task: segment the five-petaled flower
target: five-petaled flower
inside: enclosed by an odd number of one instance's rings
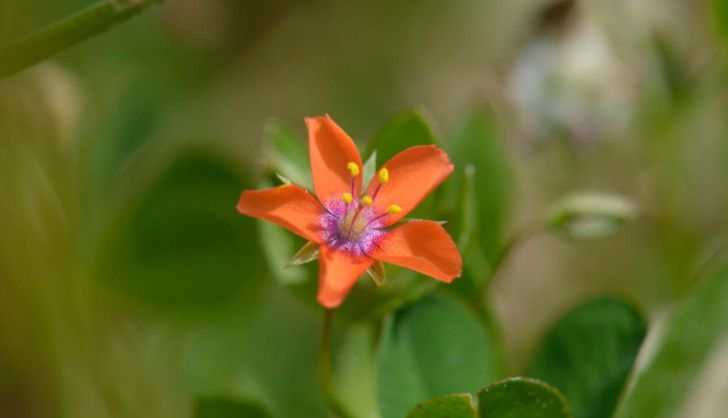
[[[334,308],[341,304],[359,277],[377,261],[390,263],[405,267],[448,283],[460,276],[462,264],[460,255],[453,241],[438,222],[414,220],[397,224],[454,170],[444,150],[432,145],[414,146],[401,152],[386,162],[370,181],[366,191],[362,194],[362,164],[360,155],[353,140],[327,115],[305,119],[309,136],[310,159],[314,188],[318,200],[302,187],[290,184],[264,190],[243,192],[237,205],[239,213],[273,222],[319,245],[320,259],[318,301],[327,308]]]

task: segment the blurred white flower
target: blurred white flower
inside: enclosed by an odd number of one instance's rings
[[[560,33],[537,38],[527,45],[511,72],[508,83],[508,95],[516,110],[521,128],[527,137],[538,140],[565,133],[577,140],[584,142],[593,142],[602,137],[620,133],[624,131],[634,111],[633,73],[625,62],[621,61],[608,37],[593,23],[582,20]]]

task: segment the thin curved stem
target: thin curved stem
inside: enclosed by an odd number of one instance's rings
[[[342,418],[349,418],[348,414],[342,406],[338,398],[334,389],[332,375],[331,334],[332,336],[334,309],[326,309],[324,316],[319,356],[319,374],[325,400],[330,411],[336,416]]]
[[[6,77],[35,64],[81,41],[104,32],[132,17],[153,4],[160,3],[165,0],[106,0],[93,5],[73,15],[36,32],[14,41],[0,47],[0,79]]]

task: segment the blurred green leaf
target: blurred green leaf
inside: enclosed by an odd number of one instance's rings
[[[398,311],[386,327],[379,357],[379,398],[383,418],[402,417],[422,400],[455,393],[473,392],[497,378],[496,356],[491,336],[468,310],[453,300],[430,297],[408,308]]]
[[[475,169],[474,182],[474,202],[468,203],[478,210],[474,218],[466,221],[471,225],[472,240],[476,240],[488,259],[492,260],[497,256],[502,240],[501,236],[511,198],[512,174],[505,148],[489,111],[482,109],[476,111],[469,116],[448,146],[449,156],[455,167],[448,189],[448,201],[452,207],[460,207],[465,185],[465,168],[471,164]],[[458,226],[467,220],[461,219],[452,226],[457,230],[461,230]]]
[[[407,148],[418,145],[439,144],[425,118],[415,110],[409,110],[400,113],[388,121],[369,144],[367,150],[368,155],[377,152],[377,158],[381,166],[397,154]],[[433,215],[440,190],[436,190],[424,199],[409,216],[413,218],[430,219]]]
[[[8,44],[0,46],[0,79],[6,77],[52,56],[57,53],[86,39],[104,32],[134,16],[153,4],[159,3],[164,0],[107,0],[91,6],[76,14],[38,31]]]
[[[272,145],[273,149],[270,152],[271,165],[286,178],[290,179],[292,182],[308,189],[312,189],[312,181],[310,173],[309,153],[305,141],[297,136],[293,131],[280,123],[275,121],[271,121],[266,124],[264,130],[265,136]]]
[[[201,149],[179,156],[159,179],[108,228],[106,245],[102,255],[100,276],[114,285],[158,307],[192,311],[196,309],[220,307],[241,297],[254,302],[265,272],[258,241],[250,239],[250,229],[254,227],[254,220],[240,215],[235,210],[235,203],[247,181],[228,164]]]
[[[464,265],[461,278],[453,282],[453,287],[467,298],[482,291],[491,270],[491,265],[486,257],[479,240],[474,238],[479,235],[477,230],[478,220],[477,194],[475,188],[476,167],[471,164],[465,166],[459,216],[460,222],[457,244],[462,256]]]
[[[478,392],[479,416],[483,418],[571,418],[571,414],[567,402],[558,390],[539,380],[518,377],[500,381],[485,388]]]
[[[728,46],[728,0],[712,0],[713,12],[714,19],[719,32],[723,39],[724,44]]]
[[[469,394],[455,394],[432,399],[423,402],[418,405],[411,411],[407,414],[407,418],[476,418],[476,412],[473,405],[473,397]]]
[[[222,397],[203,397],[195,399],[194,418],[269,418],[272,416],[260,406],[253,403]]]
[[[610,298],[603,298],[582,305],[564,315],[549,331],[538,350],[530,367],[528,375],[548,382],[560,390],[570,402],[575,418],[608,418],[612,415],[646,333],[646,321],[634,307],[623,301]]]
[[[615,418],[666,418],[675,417],[688,396],[694,390],[697,376],[704,368],[712,353],[723,348],[728,334],[728,265],[723,265],[719,269],[703,279],[686,299],[682,300],[659,326],[660,332],[657,336],[656,345],[645,360],[645,368],[637,369],[632,387],[617,411]]]
[[[546,227],[566,237],[576,240],[590,240],[605,237],[615,232],[625,223],[637,217],[637,206],[627,198],[618,195],[592,191],[586,191],[571,194],[557,201],[549,211],[546,220]]]
[[[351,417],[362,418],[377,417],[378,413],[376,362],[376,339],[378,335],[378,328],[371,322],[348,323],[342,330],[335,354],[334,374],[333,378],[336,391],[342,402],[342,406],[348,410]]]
[[[410,147],[419,145],[438,144],[438,142],[424,117],[416,111],[412,110],[408,110],[400,113],[388,121],[375,137],[368,145],[367,150],[367,155],[370,155],[376,151],[378,160],[382,163],[387,161],[403,150]]]

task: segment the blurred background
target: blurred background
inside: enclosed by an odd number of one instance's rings
[[[689,294],[702,267],[719,253],[728,231],[728,149],[726,49],[728,10],[721,1],[640,0],[584,1],[521,0],[497,1],[170,0],[115,28],[0,82],[0,417],[186,417],[223,399],[247,400],[277,417],[326,417],[315,369],[322,314],[306,284],[315,284],[315,268],[281,270],[300,242],[263,234],[263,225],[234,211],[241,190],[265,186],[281,162],[272,148],[276,135],[289,135],[305,153],[303,117],[328,113],[365,149],[391,120],[415,109],[446,149],[464,136],[477,148],[482,140],[489,158],[476,182],[484,254],[493,255],[506,240],[539,218],[560,197],[575,190],[598,190],[628,197],[640,208],[640,217],[606,238],[586,242],[538,233],[514,248],[486,290],[502,339],[504,376],[522,373],[548,326],[571,307],[598,295],[620,295],[636,302],[653,323],[667,307]],[[91,0],[0,0],[0,43],[9,42],[95,3]],[[365,296],[372,288],[362,282],[349,300],[351,330],[372,325]],[[725,378],[717,375],[717,393],[683,416],[707,417],[728,399]],[[379,416],[371,378],[360,383],[361,416]],[[430,217],[449,219],[450,210],[442,204]],[[348,372],[369,367],[355,357]],[[375,312],[378,319],[390,312],[386,304]],[[724,368],[727,356],[715,354]]]

